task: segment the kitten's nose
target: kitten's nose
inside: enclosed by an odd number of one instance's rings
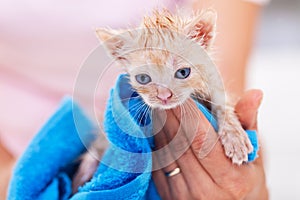
[[[161,100],[164,103],[166,103],[168,99],[170,99],[172,97],[172,93],[170,89],[167,88],[162,86],[158,86],[157,91],[157,98]]]

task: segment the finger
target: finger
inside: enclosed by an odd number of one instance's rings
[[[253,89],[255,90],[251,90],[247,91],[239,101],[235,107],[235,109],[241,123],[245,129],[252,130],[257,130],[257,116],[258,110],[263,98],[263,92],[260,90]],[[254,163],[257,164],[262,165],[263,161],[262,156],[263,158],[263,152],[262,145],[258,145],[261,147],[259,152],[258,150],[258,157],[255,161]]]
[[[186,180],[184,178],[180,172],[179,174],[169,177],[167,177],[167,180],[170,186],[170,192],[172,199],[190,199],[189,196],[190,196],[189,191]]]
[[[164,132],[162,131],[160,131],[155,137],[155,151],[152,152],[152,156],[153,162],[152,170],[157,170],[164,169],[164,172],[168,172],[177,167],[177,166],[170,150],[167,144],[168,143],[167,138]]]
[[[208,191],[211,191],[212,189],[216,190],[216,186],[209,174],[207,173],[200,163],[197,157],[192,150],[193,149],[189,149],[177,160],[178,166],[181,170],[181,173],[185,181],[186,182],[191,195],[194,197],[200,197]]]
[[[168,176],[168,174],[178,167],[176,160],[173,157],[170,149],[167,144],[168,139],[163,128],[155,137],[155,141],[159,142],[156,148],[163,146],[164,152],[163,154],[157,153],[161,150],[159,148],[153,155],[153,167],[161,167],[161,169],[155,171],[155,173],[153,172],[154,179],[153,179],[156,185],[157,189],[159,193],[163,199],[176,199],[174,198],[183,199],[187,199],[189,194],[188,190],[187,185],[183,177],[180,173],[173,176]],[[172,160],[169,161],[170,157]],[[166,154],[167,156],[169,158],[166,158]],[[168,165],[167,163],[171,161]],[[165,161],[168,159],[168,162]],[[175,125],[176,127],[176,122]]]
[[[161,113],[156,113],[154,123],[157,131],[157,127],[163,127],[155,136],[155,150],[153,153],[153,167],[155,171],[153,174],[154,181],[156,185],[157,189],[159,193],[163,199],[177,199],[175,198],[183,199],[187,199],[188,191],[187,185],[181,174],[179,174],[172,176],[168,177],[165,175],[172,171],[178,167],[176,160],[172,154],[170,148],[169,141],[173,139],[167,137],[167,132],[169,132],[169,135],[174,135],[170,133],[176,132],[179,126],[179,122],[175,118],[171,116],[167,116],[167,118],[163,119],[165,116]],[[166,120],[165,124],[171,124],[174,126],[166,128],[163,124],[159,124],[164,121]]]
[[[210,123],[207,119],[203,114],[203,113],[198,110],[196,119],[200,122],[199,123],[197,127],[196,135],[193,142],[192,141],[191,147],[193,151],[197,158],[199,158],[203,152],[207,152],[209,154],[204,158],[209,161],[210,161],[211,158],[211,167],[213,171],[216,167],[216,165],[214,164],[217,164],[217,166],[221,166],[224,161],[228,161],[228,160],[224,153],[223,148],[220,142],[218,142],[218,137],[217,133],[214,130]],[[176,118],[180,118],[180,113],[177,112],[179,111],[174,109],[173,114]],[[189,126],[189,120],[185,120],[187,121],[185,126]],[[219,163],[213,163],[216,162],[213,160],[218,160],[221,162]],[[167,137],[172,137],[172,135],[167,134]],[[185,119],[186,115],[180,120]],[[186,135],[190,134],[191,133],[187,132]],[[209,151],[215,151],[213,152],[208,152]],[[217,142],[211,142],[213,141],[217,141]],[[231,167],[231,163],[229,162],[229,163]],[[177,119],[178,121],[181,119]],[[202,161],[202,159],[199,160]]]
[[[173,198],[180,196],[180,199],[190,199],[189,194],[196,198],[217,199],[221,199],[225,195],[214,181],[214,177],[210,176],[211,174],[207,173],[206,169],[202,167],[198,159],[199,151],[198,147],[202,147],[203,143],[201,142],[202,138],[200,138],[196,144],[192,143],[192,149],[182,152],[184,153],[176,162],[178,166],[181,170],[181,174],[172,177],[168,177],[167,180],[169,187],[170,196]],[[167,141],[175,140],[176,136],[180,135],[181,137],[180,141],[185,143],[191,139],[186,139],[188,134],[193,133],[188,128],[195,119],[201,124],[197,128],[196,135],[205,135],[210,134],[208,135],[217,136],[210,124],[200,111],[197,108],[198,117],[189,117],[190,111],[194,112],[194,109],[187,110],[186,107],[180,109],[175,109],[166,111],[167,118],[162,131],[165,138],[161,139],[161,141]],[[223,166],[224,162],[228,162],[228,166],[232,167],[231,163],[224,154],[222,146],[218,146],[221,151],[218,153],[223,156],[223,160],[216,166],[214,161],[211,169],[214,170],[220,168],[217,166]],[[172,151],[172,155],[178,155],[178,152],[184,150],[180,143],[173,143],[169,142],[167,147]],[[173,164],[172,166],[163,169],[165,172],[176,168]],[[218,197],[214,196],[206,197],[208,193],[212,195],[222,195]],[[206,191],[219,191],[210,193]],[[227,172],[229,170],[225,170],[223,175]],[[211,132],[206,132],[208,128]],[[224,180],[224,176],[219,177]],[[228,169],[232,169],[228,167]]]
[[[190,110],[183,109],[178,108],[173,110],[167,110],[165,114],[166,114],[166,119],[162,129],[155,137],[156,146],[165,148],[170,152],[166,152],[167,155],[171,152],[171,156],[173,156],[174,161],[170,165],[163,167],[162,171],[167,172],[171,171],[177,167],[181,168],[181,173],[177,175],[171,177],[167,177],[167,181],[169,185],[170,196],[174,198],[183,199],[190,199],[189,196],[192,190],[193,193],[199,192],[199,187],[203,186],[204,189],[208,184],[212,187],[213,183],[208,175],[203,169],[195,156],[193,152],[189,147],[190,146],[189,141],[192,142],[192,140],[187,139],[187,132],[191,133],[195,131],[197,126],[190,126],[195,130],[191,130],[188,125],[191,125],[192,119],[199,123],[199,120],[188,116]],[[159,121],[164,121],[161,114],[157,114],[155,118]],[[163,196],[168,196],[168,191],[163,191],[163,189],[158,189]],[[156,178],[156,181],[160,181],[164,180],[164,178]],[[186,116],[182,119],[180,119],[183,113]],[[180,166],[178,166],[178,162],[180,162]],[[200,112],[197,108],[194,109]]]
[[[177,119],[172,110],[165,111],[166,119],[161,119],[161,113],[156,113],[153,121],[155,128],[161,121],[165,121],[162,128],[159,133],[155,135],[155,141],[156,151],[152,153],[159,158],[161,166],[159,166],[160,168],[168,166],[176,160],[189,148],[192,141],[187,139],[182,124],[179,119]]]
[[[185,198],[178,198],[181,199],[232,199],[229,194],[220,189],[218,185],[214,181],[213,179],[202,166],[199,161],[199,160],[190,147],[177,161],[178,166],[181,170],[180,176],[181,174],[187,187],[187,193],[185,194]],[[178,195],[178,191],[175,196],[173,191],[171,189],[171,196],[173,197]],[[170,188],[174,187],[174,183],[170,182]],[[169,182],[172,180],[168,178]],[[174,182],[176,180],[174,176]],[[173,177],[168,177],[171,178]]]
[[[191,148],[184,149],[182,143],[187,143],[192,138],[187,135],[193,132],[197,135],[195,139],[199,136],[206,134],[210,126],[209,122],[206,122],[205,126],[200,125],[194,126],[193,121],[199,122],[203,120],[204,116],[201,116],[200,112],[194,103],[180,108],[175,109],[167,111],[167,119],[163,129],[165,135],[159,137],[166,137],[162,140],[172,141],[170,140],[176,140],[173,136],[178,137],[180,134],[180,138],[179,140],[181,143],[168,143],[169,148],[172,152],[173,157],[177,155],[180,150],[181,155],[176,161],[176,165],[181,169],[181,173],[177,176],[167,178],[170,184],[171,192],[171,196],[173,196],[175,192],[178,196],[179,191],[186,190],[186,187],[181,186],[184,182],[188,189],[188,195],[192,194],[196,197],[202,194],[203,191],[208,191],[212,189],[216,189],[216,185],[215,185],[210,177],[200,164],[197,157]],[[199,148],[202,143],[200,138],[196,144],[194,139],[193,143],[195,148]],[[164,168],[164,171],[172,170],[176,166],[172,165],[174,166],[168,168]],[[189,126],[198,128],[193,130],[189,128]],[[184,114],[183,118],[180,117]],[[195,132],[196,129],[199,132]],[[212,126],[210,129],[213,130]],[[182,195],[185,194],[181,192]]]
[[[201,148],[205,147],[206,151],[210,150],[215,143],[207,142],[210,146],[205,144],[207,140],[208,141],[218,141],[217,133],[213,129],[211,125],[202,113],[197,109],[199,108],[187,110],[188,106],[186,105],[195,106],[195,103],[188,102],[191,104],[185,104],[186,107],[180,107],[170,110],[166,110],[166,116],[167,118],[163,128],[162,134],[158,134],[155,138],[155,142],[158,142],[158,144],[164,143],[165,144],[171,141],[168,145],[168,149],[172,151],[172,157],[180,157],[185,151],[186,153],[178,160],[177,160],[184,169],[182,170],[185,172],[189,172],[184,175],[186,178],[188,184],[191,179],[191,185],[202,183],[194,183],[193,180],[197,180],[192,177],[188,175],[195,174],[188,171],[192,171],[199,174],[204,177],[208,177],[204,173],[205,170],[201,167],[200,163],[197,161],[200,156]],[[227,165],[228,167],[224,172],[231,167],[231,162],[229,162],[223,151],[222,145],[221,147],[219,142],[217,148],[210,160],[210,156],[207,164],[211,164],[208,169],[215,170],[216,166],[223,166],[223,162],[228,162]],[[194,120],[198,122],[196,131],[195,133],[187,131],[183,128],[180,129],[180,122],[183,127],[187,127],[191,126],[190,123]],[[185,148],[191,138],[196,139],[191,143],[192,153],[191,155],[190,151],[186,152],[189,148]],[[193,163],[194,168],[184,168],[187,166],[183,163],[189,163],[189,162]],[[214,163],[215,156],[222,157],[215,159],[220,163]],[[179,142],[174,141],[174,137],[179,137]],[[192,114],[188,111],[192,111],[192,113],[197,113],[197,115]],[[194,133],[196,137],[190,137]],[[170,152],[166,152],[167,156]],[[209,138],[215,138],[213,139],[207,139]]]
[[[249,165],[245,165],[239,166],[233,165],[230,159],[225,156],[222,144],[218,142],[213,149],[205,158],[200,161],[206,170],[209,172],[216,182],[221,183],[224,179],[225,176],[229,177],[232,179],[238,179],[240,175],[244,170],[248,170],[247,168],[252,167]],[[256,130],[256,121],[257,111],[261,101],[262,97],[262,92],[258,90],[252,90],[245,93],[236,106],[236,110],[243,126],[247,129],[251,129]],[[261,163],[261,159],[257,159],[256,162]],[[223,166],[217,169],[215,166]],[[250,178],[245,176],[241,178]]]
[[[235,110],[238,116],[241,123],[244,127],[245,129],[252,130],[257,130],[257,113],[263,97],[263,94],[261,90],[248,90],[242,97],[236,105]]]
[[[177,152],[181,153],[180,155],[185,151],[191,146],[194,152],[198,155],[204,155],[208,153],[217,141],[218,137],[213,128],[201,111],[197,107],[195,103],[190,98],[188,101],[179,107],[168,112],[168,117],[173,119],[173,121],[177,121],[180,125],[176,133],[176,131],[171,132],[167,132],[168,138],[173,138],[172,144],[171,145],[173,152]],[[166,123],[166,130],[173,127],[172,123]],[[177,134],[175,138],[173,134]],[[209,137],[213,135],[215,137]]]
[[[167,178],[162,170],[157,170],[152,172],[152,177],[156,187],[159,194],[162,199],[171,199],[170,187],[168,181],[167,183]]]
[[[161,118],[165,118],[164,113],[159,112],[155,111],[154,114],[153,125],[157,128],[153,128],[158,130],[157,126],[158,127],[162,127],[154,137],[155,143],[155,151],[152,152],[153,160],[153,170],[156,170],[166,168],[165,172],[169,171],[177,167],[177,165],[175,165],[175,160],[176,160],[172,154],[171,151],[169,143],[170,139],[168,139],[167,134],[168,131],[170,133],[174,131],[179,128],[179,122],[176,120],[172,119],[169,117],[165,119]],[[169,124],[170,122],[173,126],[171,128],[167,129],[164,124]],[[164,120],[168,121],[164,123]]]
[[[174,128],[172,125],[175,122],[181,122],[183,127],[189,127],[191,122],[193,122],[193,118],[199,122],[196,133],[190,132],[183,129],[177,132],[178,135],[183,132],[185,133],[180,135],[187,135],[187,138],[190,138],[192,134],[196,135],[191,145],[191,147],[196,159],[194,159],[188,151],[177,162],[179,166],[185,168],[181,170],[184,172],[193,171],[193,173],[188,173],[184,174],[187,184],[191,180],[190,185],[191,189],[192,189],[191,185],[198,184],[202,183],[195,183],[195,178],[188,176],[192,174],[198,173],[201,177],[205,177],[205,180],[208,181],[209,177],[206,176],[210,176],[213,180],[218,179],[222,179],[225,175],[231,171],[233,166],[231,161],[227,157],[224,152],[222,144],[218,140],[218,136],[205,116],[197,108],[197,112],[194,111],[194,109],[187,110],[188,107],[195,106],[195,104],[190,102],[189,104],[184,104],[184,107],[173,109],[168,112],[168,119],[172,117],[172,123],[168,123],[168,120],[165,124],[166,130]],[[173,150],[172,153],[174,153],[174,151],[183,150],[183,147],[180,148],[180,143],[174,143],[179,146],[173,146],[169,144],[169,147]],[[176,131],[166,131],[167,139],[173,138]],[[186,166],[185,163],[193,163],[193,166],[197,166],[195,170]],[[192,162],[196,160],[201,163]],[[187,139],[184,138],[180,141],[184,141]],[[193,116],[188,119],[186,119],[190,116]],[[207,172],[206,175],[202,172]],[[202,164],[202,170],[199,166],[201,167]]]
[[[159,194],[162,199],[189,199],[190,193],[187,187],[187,184],[183,178],[184,177],[180,174],[175,175],[167,178],[163,170],[157,170],[152,173],[153,179],[155,183],[157,190]]]

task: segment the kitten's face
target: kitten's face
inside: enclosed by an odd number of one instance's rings
[[[153,108],[157,108],[168,109],[173,108],[181,104],[195,92],[203,90],[205,86],[206,80],[205,74],[202,74],[205,63],[201,58],[201,54],[196,47],[200,46],[207,51],[209,51],[214,37],[215,22],[216,18],[215,13],[210,10],[188,20],[183,19],[176,15],[173,15],[164,9],[162,12],[154,11],[154,15],[150,17],[145,17],[140,29],[130,30],[121,33],[111,30],[99,29],[97,33],[100,39],[105,42],[104,46],[106,47],[111,56],[124,66],[126,71],[130,76],[130,81],[132,86],[149,106]]]
[[[197,69],[187,62],[184,62],[182,58],[173,55],[160,50],[138,51],[129,56],[134,59],[130,63],[132,64],[127,69],[127,71],[130,76],[130,81],[132,86],[139,94],[143,99],[146,104],[153,108],[168,109],[176,107],[184,102],[195,91],[198,86],[203,84],[197,71]]]

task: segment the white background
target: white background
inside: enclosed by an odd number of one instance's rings
[[[261,21],[258,30],[252,57],[249,64],[249,88],[261,88],[264,92],[264,99],[259,114],[259,126],[265,147],[266,167],[267,179],[270,192],[270,199],[275,200],[293,200],[300,199],[300,100],[300,0],[273,0],[270,4],[265,7],[263,11]]]

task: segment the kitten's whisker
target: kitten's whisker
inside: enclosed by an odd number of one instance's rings
[[[144,111],[140,120],[142,120],[146,115],[146,119],[143,121],[147,122],[148,116],[147,117],[148,112],[150,109],[150,107],[145,104],[146,107]]]
[[[139,117],[138,125],[141,125],[142,124],[142,120],[144,116],[145,112],[144,108],[145,106],[145,104],[143,104],[137,111],[137,117]],[[146,108],[147,110],[147,107]],[[141,111],[143,112],[140,112]]]
[[[187,121],[183,119],[180,119],[180,123],[184,123],[185,126],[182,126],[183,129],[185,134],[187,140],[188,139],[190,142],[190,138],[189,135],[193,134],[188,132],[187,132],[189,128],[187,127],[191,127],[191,122],[192,124],[193,120],[187,120]],[[180,104],[181,113],[185,113],[185,114],[181,116],[186,118],[190,113],[191,113],[188,108],[190,108],[190,105],[181,104],[181,106]],[[196,119],[192,116],[188,118],[194,119]],[[188,122],[188,124],[185,124],[185,122]],[[193,113],[193,110],[192,111]]]
[[[143,119],[146,115],[146,120],[145,118],[146,122],[148,117],[147,115],[150,108],[149,106],[146,106],[146,109],[144,110]]]
[[[134,104],[129,108],[133,109],[137,109],[143,106],[144,106],[145,103],[143,102],[138,102]]]
[[[130,108],[132,109],[134,109],[138,108],[144,104],[143,102],[139,102],[135,104]],[[127,113],[128,111],[129,110],[125,110],[125,111],[121,113],[117,116],[114,116],[116,119],[117,120],[121,118],[122,118],[123,114]]]
[[[191,114],[192,118],[197,118],[198,115],[199,117],[199,110],[195,107],[189,104],[183,104],[182,109],[183,107],[183,112],[184,110],[185,114]]]
[[[191,96],[196,98],[197,99],[202,100],[200,101],[204,101],[216,106],[220,106],[220,104],[218,104],[212,101],[206,99],[198,95],[192,94]]]
[[[137,106],[137,109],[134,115],[133,114],[133,118],[140,117],[138,123],[138,125],[141,125],[141,121],[145,115],[145,111],[146,112],[144,108],[145,106],[147,111],[148,106],[143,102],[140,102],[140,104],[136,106],[135,104],[134,110]]]
[[[132,99],[143,99],[139,96],[134,96],[136,97],[130,97],[121,99],[122,102],[125,101]]]
[[[132,106],[131,105],[131,109],[136,109],[136,113],[135,111],[134,115],[131,116],[135,119],[137,118],[140,113],[140,111],[145,104],[144,102],[139,102],[137,103]],[[116,120],[118,120],[118,118],[122,118],[123,113],[127,113],[128,111],[129,110],[125,110],[124,112],[117,116],[116,115]]]
[[[189,136],[197,134],[198,133],[189,133],[190,127],[194,127],[196,128],[195,131],[199,130],[198,129],[199,121],[200,120],[198,111],[190,105],[188,103],[187,105],[183,105],[181,106],[182,110],[185,114],[183,116],[188,119],[182,120],[185,122],[183,128],[185,130],[187,139],[190,141],[191,138]],[[185,124],[186,123],[188,124]]]
[[[135,106],[131,108],[135,110],[135,112],[133,116],[134,118],[138,116],[139,114],[140,116],[140,112],[143,108],[144,106],[143,102],[142,104],[135,105]]]

